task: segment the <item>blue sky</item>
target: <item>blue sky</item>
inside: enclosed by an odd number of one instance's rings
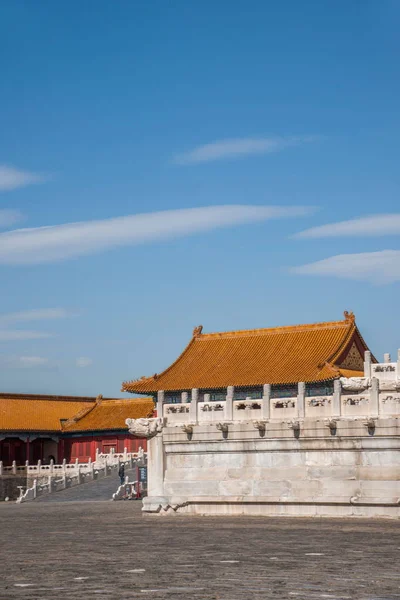
[[[190,338],[193,327],[202,323],[205,332],[341,319],[344,310],[353,310],[364,337],[377,356],[400,347],[400,327],[398,319],[400,269],[399,148],[399,4],[394,0],[369,1],[197,2],[53,2],[13,0],[0,6],[0,373],[2,391],[119,396],[121,381],[159,372],[176,358]]]

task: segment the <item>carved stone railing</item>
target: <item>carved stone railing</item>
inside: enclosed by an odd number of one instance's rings
[[[204,422],[219,422],[224,418],[226,402],[199,402],[197,408],[197,415],[199,423]]]
[[[305,405],[305,416],[308,418],[329,417],[333,415],[333,396],[316,396],[312,397],[307,397]]]
[[[163,409],[163,414],[166,418],[168,423],[173,424],[171,425],[185,423],[189,421],[190,403],[179,403],[177,404],[164,404]]]
[[[260,400],[254,399],[246,398],[246,400],[233,401],[233,419],[237,421],[253,419],[256,420],[260,419],[263,400],[259,399]]]
[[[291,419],[297,417],[297,397],[293,397],[289,398],[270,398],[270,409],[271,419]]]
[[[381,394],[379,399],[380,409],[380,415],[400,415],[400,394],[395,392],[387,392]]]
[[[360,393],[358,394],[353,394],[342,396],[342,401],[341,416],[368,416],[370,413],[370,393]]]
[[[212,401],[210,394],[194,388],[191,392],[191,403],[187,402],[188,392],[182,392],[182,404],[163,404],[164,392],[159,392],[158,409],[165,419],[165,425],[177,425],[211,423],[219,423],[223,417],[224,422],[251,421],[284,421],[296,419],[314,419],[325,418],[330,419],[389,416],[400,416],[400,380],[397,376],[400,372],[400,368],[390,369],[391,363],[378,369],[379,365],[371,366],[373,373],[388,376],[384,379],[371,376],[368,360],[364,377],[339,378],[333,381],[333,394],[308,396],[310,389],[302,382],[298,382],[298,395],[290,397],[274,397],[274,388],[269,384],[263,384],[262,396],[258,399],[247,397],[243,400],[235,400],[235,387],[229,386],[226,390],[225,401]],[[397,378],[388,379],[393,373]],[[218,395],[224,397],[219,390]]]

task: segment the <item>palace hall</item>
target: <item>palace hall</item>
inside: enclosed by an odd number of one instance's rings
[[[124,421],[129,417],[138,418],[152,416],[154,405],[151,398],[117,399],[99,397],[81,397],[0,393],[0,459],[6,467],[15,461],[18,466],[28,461],[32,464],[38,461],[48,462],[52,459],[59,464],[64,459],[68,462],[73,461],[86,462],[90,459],[95,460],[97,450],[99,453],[123,452],[126,447],[128,452],[136,452],[140,446],[146,451],[146,440],[132,438],[129,434]]]
[[[202,326],[196,327],[189,343],[178,358],[165,370],[159,374],[122,383],[122,391],[150,395],[155,399],[158,393],[163,392],[165,404],[190,402],[192,390],[197,390],[199,401],[225,401],[228,387],[234,388],[233,400],[242,400],[262,397],[264,384],[271,385],[271,398],[296,397],[298,390],[297,382],[305,382],[307,396],[333,394],[334,380],[343,377],[361,377],[364,372],[364,353],[369,350],[355,322],[355,314],[345,312],[343,320],[293,326],[214,333],[203,333]],[[377,360],[372,356],[372,363]]]

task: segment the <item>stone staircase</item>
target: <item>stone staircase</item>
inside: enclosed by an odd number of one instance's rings
[[[35,503],[42,502],[49,502],[53,503],[66,502],[102,502],[112,500],[112,496],[117,490],[120,484],[120,480],[116,473],[104,478],[89,481],[80,485],[58,491],[57,493],[43,495],[36,498]],[[135,469],[130,469],[125,471],[126,476],[128,476],[130,480],[136,476]]]

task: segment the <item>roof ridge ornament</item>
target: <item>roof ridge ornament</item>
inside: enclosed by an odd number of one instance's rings
[[[203,327],[201,324],[193,329],[193,333],[192,336],[195,337],[199,336],[202,333]]]
[[[350,311],[350,312],[346,310],[345,312],[344,310],[344,317],[346,321],[347,322],[354,323],[355,321],[355,316],[353,311]]]

